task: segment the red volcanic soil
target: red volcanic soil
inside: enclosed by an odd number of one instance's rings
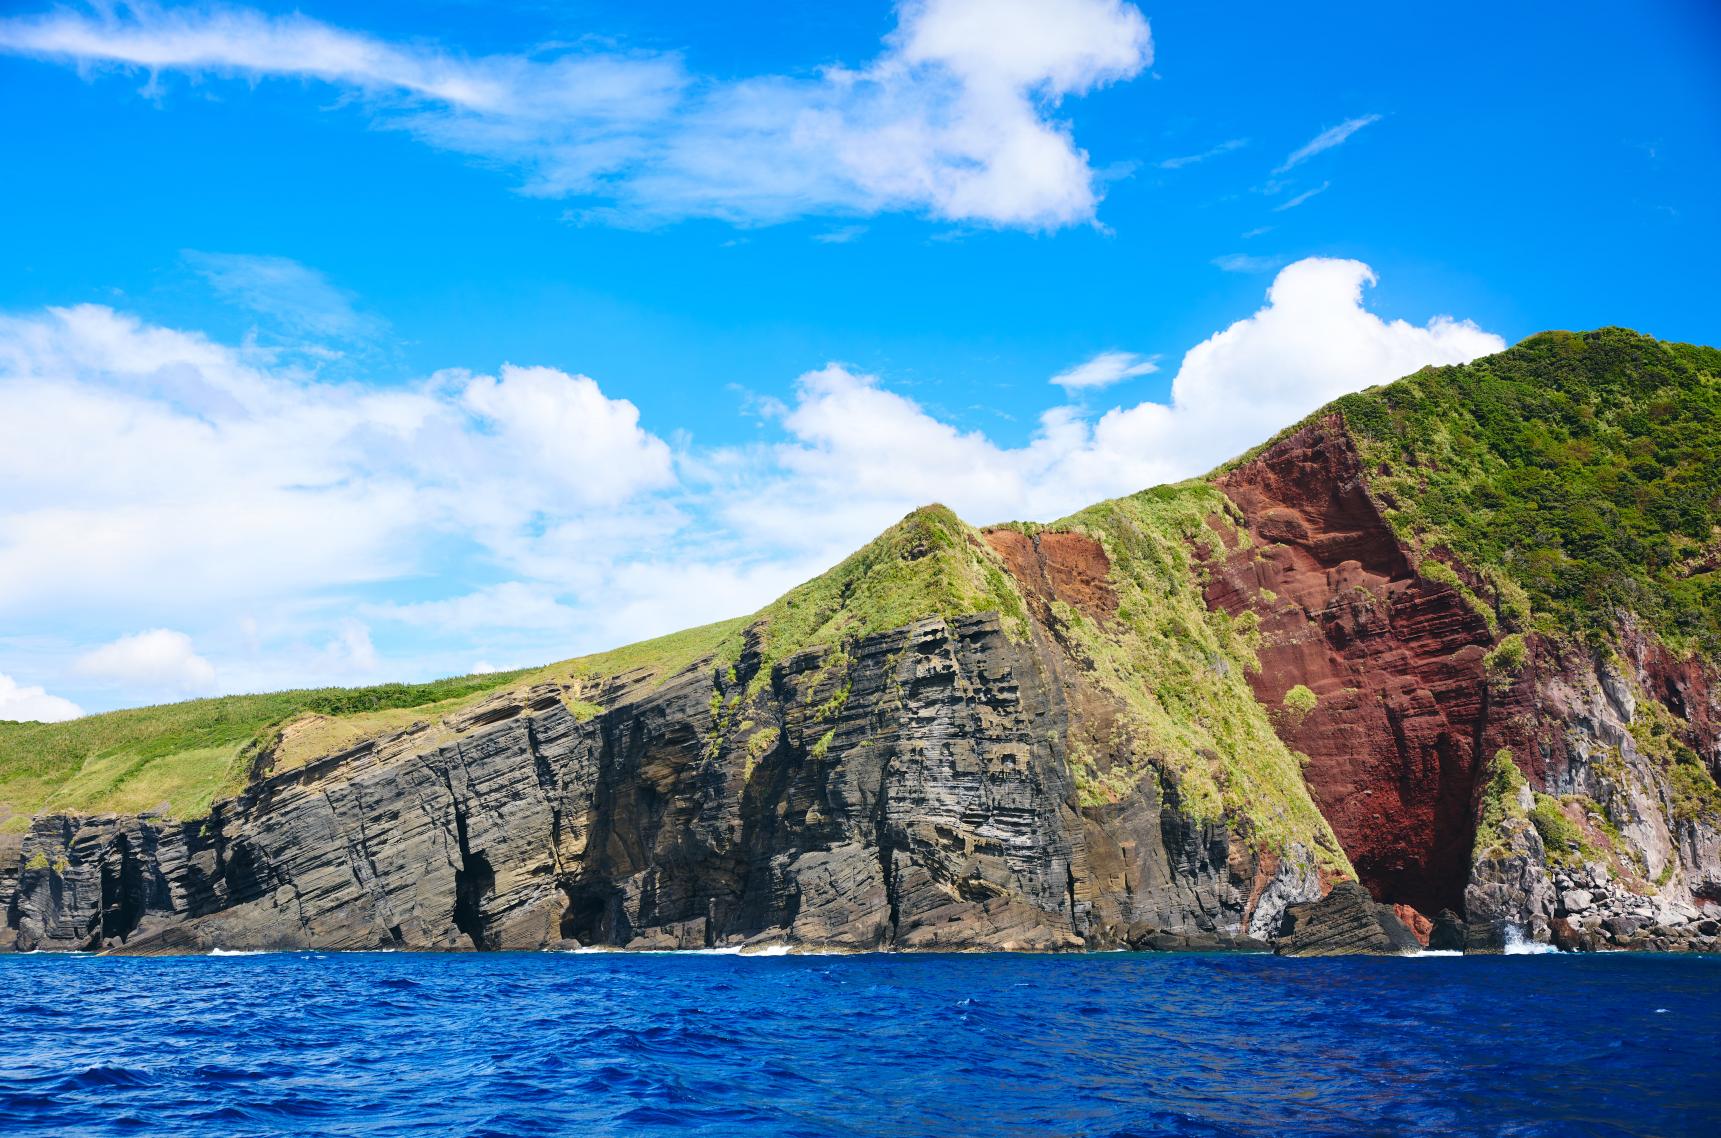
[[[1220,549],[1209,563],[1208,605],[1236,614],[1254,609],[1262,625],[1261,669],[1250,677],[1257,699],[1270,710],[1287,745],[1306,754],[1305,780],[1366,886],[1378,901],[1410,905],[1424,915],[1448,908],[1461,912],[1473,837],[1473,797],[1480,758],[1507,744],[1498,698],[1489,692],[1481,659],[1492,641],[1487,624],[1453,588],[1417,577],[1404,551],[1365,489],[1357,451],[1335,415],[1292,434],[1217,482],[1242,511],[1254,542],[1246,548]],[[1300,717],[1282,706],[1286,692],[1300,683],[1318,695],[1317,707]]]
[[[1100,622],[1115,615],[1119,603],[1109,579],[1110,562],[1100,543],[1080,533],[1046,531],[1031,536],[1007,527],[984,531],[984,538],[1006,563],[1006,567],[1020,587],[1037,620],[1048,627],[1057,627],[1050,608],[1052,601],[1064,602]]]

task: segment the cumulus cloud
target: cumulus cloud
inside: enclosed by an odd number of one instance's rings
[[[1085,361],[1052,377],[1050,382],[1070,392],[1102,388],[1126,379],[1156,372],[1159,367],[1154,360],[1134,353],[1119,351],[1108,351],[1099,353]]]
[[[216,672],[210,662],[195,652],[191,638],[182,632],[159,628],[119,638],[80,656],[74,666],[76,673],[98,680],[139,689],[162,689],[191,694],[207,694],[216,688]]]
[[[959,431],[873,377],[832,366],[800,377],[794,402],[782,410],[779,421],[790,438],[772,454],[776,477],[753,481],[725,507],[732,528],[781,540],[794,533],[808,541],[854,539],[916,504],[941,500],[972,521],[1056,517],[1097,500],[1203,473],[1340,395],[1400,377],[1428,364],[1455,364],[1505,348],[1504,341],[1469,322],[1440,316],[1421,326],[1378,317],[1363,305],[1363,289],[1376,279],[1362,262],[1315,258],[1296,262],[1278,273],[1263,308],[1186,352],[1171,387],[1171,400],[1116,407],[1093,420],[1077,407],[1055,407],[1043,414],[1033,437],[1022,447],[1002,448],[980,433]]]
[[[583,50],[469,57],[425,44],[394,43],[295,14],[274,16],[246,9],[164,9],[142,4],[79,13],[61,9],[0,21],[0,50],[91,66],[147,70],[156,89],[163,73],[247,77],[294,76],[333,84],[359,95],[379,123],[410,131],[430,144],[516,167],[530,193],[593,199],[580,216],[637,223],[701,215],[754,223],[810,214],[912,210],[947,219],[1044,229],[1092,219],[1099,195],[1088,157],[1056,114],[1062,99],[1137,75],[1153,58],[1149,25],[1136,8],[1119,0],[906,0],[879,56],[861,67],[828,66],[811,77],[767,76],[725,82],[692,76],[676,54]]]
[[[1336,126],[1323,131],[1308,142],[1291,153],[1281,165],[1274,170],[1274,174],[1282,174],[1321,153],[1338,147],[1360,130],[1381,120],[1382,116],[1378,114],[1370,114],[1350,119]]]
[[[587,505],[613,505],[646,490],[668,486],[673,480],[668,444],[640,428],[638,410],[631,402],[607,398],[592,379],[544,367],[518,367],[506,365],[498,377],[480,376],[469,379],[461,391],[460,403],[477,417],[497,445],[486,448],[492,472],[500,461],[507,463],[512,481],[547,489]]]
[[[0,666],[59,687],[53,659],[78,658],[62,675],[114,685],[134,699],[165,691],[243,690],[459,671],[473,660],[548,661],[746,612],[825,568],[916,505],[941,500],[973,522],[1055,518],[1100,499],[1204,472],[1337,396],[1417,370],[1500,350],[1504,342],[1470,323],[1441,316],[1420,325],[1378,317],[1363,302],[1374,273],[1358,261],[1307,259],[1280,271],[1261,308],[1186,352],[1164,402],[1049,406],[1025,443],[1012,447],[952,424],[863,370],[833,364],[801,375],[786,400],[765,402],[762,442],[744,447],[671,446],[593,379],[546,367],[503,366],[490,376],[448,371],[404,387],[333,384],[238,348],[92,305],[0,320],[0,623],[19,636],[59,639],[40,655],[6,647]],[[1104,353],[1063,374],[1065,391],[1087,395],[1152,362],[1128,353]]]
[[[42,686],[21,686],[10,676],[0,673],[0,721],[24,721],[59,722],[79,717],[83,714],[81,707],[69,700],[48,694]]]
[[[605,397],[591,379],[544,368],[503,367],[497,377],[451,372],[407,389],[323,383],[197,335],[153,326],[97,305],[0,320],[0,366],[6,410],[0,426],[0,612],[19,611],[46,596],[82,592],[91,606],[122,613],[167,600],[227,601],[291,595],[313,580],[325,589],[390,579],[411,571],[432,543],[477,542],[501,561],[522,555],[547,518],[575,519],[671,481],[668,445],[640,427],[634,405]],[[69,438],[79,461],[66,462]]]

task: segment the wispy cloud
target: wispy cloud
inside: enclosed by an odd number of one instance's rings
[[[1205,151],[1195,154],[1165,159],[1158,164],[1160,169],[1174,170],[1197,164],[1243,148],[1249,144],[1249,139],[1232,139],[1221,143]]]
[[[812,240],[826,244],[845,244],[853,242],[866,233],[866,226],[855,225],[842,227],[813,235]]]
[[[1292,152],[1281,165],[1274,170],[1274,174],[1282,174],[1312,157],[1341,145],[1361,129],[1381,120],[1383,116],[1375,113],[1348,120],[1336,126],[1323,131],[1303,146]]]
[[[1211,263],[1223,271],[1235,273],[1262,273],[1275,270],[1286,263],[1286,258],[1278,256],[1254,255],[1235,253],[1216,257]]]
[[[1307,190],[1284,202],[1274,207],[1274,212],[1283,212],[1298,207],[1330,188],[1330,182],[1323,182],[1320,186]]]
[[[1273,230],[1274,226],[1257,226],[1240,234],[1240,238],[1246,240],[1252,239],[1264,235]]]
[[[275,321],[288,333],[345,341],[373,339],[387,333],[387,321],[357,310],[354,296],[331,283],[321,272],[286,257],[202,252],[188,249],[182,255],[186,263],[209,283],[220,297]]]
[[[1133,5],[1116,0],[1049,0],[1001,4],[987,0],[917,0],[899,7],[899,22],[873,60],[857,68],[831,65],[809,75],[722,80],[691,74],[677,53],[579,50],[471,57],[417,41],[394,42],[293,14],[276,16],[252,10],[103,5],[91,14],[63,9],[0,21],[0,51],[70,62],[85,70],[113,67],[146,72],[158,94],[165,75],[308,78],[350,91],[380,125],[406,130],[432,145],[516,169],[528,194],[588,199],[580,217],[636,226],[696,216],[752,224],[808,215],[912,211],[947,220],[1041,229],[1090,222],[1101,195],[1101,181],[1063,119],[1052,117],[1061,100],[1139,74],[1153,59],[1149,24]]]
[[[1062,387],[1068,392],[1083,390],[1093,390],[1112,385],[1126,379],[1152,373],[1159,370],[1154,358],[1123,351],[1105,351],[1052,377],[1050,383]]]

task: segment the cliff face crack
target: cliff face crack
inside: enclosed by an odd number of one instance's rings
[[[881,764],[880,780],[874,808],[874,843],[888,906],[888,944],[893,946],[898,942],[901,916],[899,887],[895,870],[895,843],[891,834],[887,811],[888,789],[891,762],[888,755]]]

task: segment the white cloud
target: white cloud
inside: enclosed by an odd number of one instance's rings
[[[48,694],[41,686],[21,686],[10,676],[0,673],[0,721],[25,721],[58,722],[76,718],[83,714],[81,708],[72,701]]]
[[[1199,153],[1175,157],[1163,160],[1158,165],[1160,169],[1175,170],[1201,163],[1216,157],[1239,150],[1248,145],[1249,140],[1240,138],[1227,140]]]
[[[131,6],[82,14],[64,10],[0,21],[0,50],[79,64],[147,70],[156,89],[163,73],[244,77],[297,76],[341,86],[361,96],[378,122],[412,132],[432,145],[517,167],[531,193],[594,199],[584,216],[635,223],[702,215],[753,223],[809,214],[912,210],[947,219],[1044,229],[1091,220],[1099,195],[1086,152],[1075,145],[1069,125],[1052,117],[1063,98],[1137,75],[1153,58],[1148,23],[1134,6],[1117,0],[905,0],[881,54],[862,68],[826,67],[813,76],[720,81],[691,76],[675,54],[589,51],[470,57],[419,44],[396,44],[297,15],[269,16],[255,11]]]
[[[1131,378],[1156,372],[1159,366],[1153,359],[1128,352],[1118,351],[1106,351],[1097,354],[1089,359],[1052,377],[1050,383],[1062,387],[1068,392],[1098,389]]]
[[[668,445],[639,427],[639,412],[632,402],[607,398],[592,379],[544,367],[503,366],[499,378],[478,375],[465,383],[460,404],[477,416],[497,445],[487,447],[487,470],[494,472],[504,463],[514,481],[560,494],[584,505],[613,505],[647,490],[667,487],[674,481]]]
[[[1323,131],[1307,143],[1291,153],[1281,165],[1274,170],[1274,174],[1282,174],[1312,157],[1341,145],[1358,131],[1381,120],[1382,116],[1378,114],[1370,114],[1350,119],[1336,126]]]
[[[73,667],[77,673],[98,680],[139,689],[160,689],[184,693],[207,694],[216,689],[215,668],[195,651],[190,637],[182,632],[161,628],[122,637],[80,656]]]
[[[504,366],[494,376],[447,372],[405,387],[326,383],[270,358],[92,306],[0,320],[0,627],[48,649],[5,648],[0,666],[87,700],[73,679],[102,680],[131,701],[164,691],[247,690],[458,672],[474,658],[546,662],[749,611],[823,569],[916,505],[941,500],[973,522],[1055,518],[1097,500],[1206,471],[1337,396],[1417,370],[1502,349],[1503,341],[1469,323],[1440,316],[1420,326],[1376,316],[1362,302],[1373,272],[1357,261],[1304,259],[1279,272],[1262,308],[1187,352],[1164,402],[1048,408],[1025,445],[1006,446],[945,421],[875,377],[835,364],[802,375],[788,401],[759,401],[764,441],[748,447],[670,446],[592,379],[552,369]],[[1150,361],[1107,352],[1064,374],[1071,392],[1091,392]],[[140,624],[155,630],[104,643]]]
[[[866,233],[866,226],[853,225],[840,227],[836,229],[813,235],[813,240],[820,243],[829,244],[845,244],[853,242]]]
[[[118,613],[199,598],[214,603],[294,595],[310,581],[325,589],[393,579],[411,571],[433,542],[476,542],[502,561],[518,556],[549,517],[564,522],[672,482],[671,456],[666,443],[640,428],[634,405],[605,397],[592,380],[546,368],[502,368],[499,377],[449,373],[404,390],[324,383],[193,334],[150,326],[104,307],[82,306],[25,318],[0,318],[0,378],[7,415],[0,417],[0,613],[22,611],[46,598],[82,591],[90,608]]]
[[[872,378],[833,366],[801,377],[795,402],[780,415],[790,441],[773,452],[772,477],[743,466],[747,479],[730,482],[722,506],[730,528],[773,544],[799,540],[808,549],[854,543],[916,504],[938,499],[974,523],[1017,517],[1051,519],[1101,499],[1202,473],[1341,395],[1400,377],[1428,364],[1457,363],[1504,349],[1504,341],[1468,322],[1439,316],[1422,326],[1382,319],[1363,307],[1362,291],[1375,277],[1361,262],[1312,258],[1289,265],[1274,279],[1266,306],[1187,352],[1173,381],[1170,403],[1146,402],[1111,409],[1094,421],[1072,406],[1045,412],[1034,436],[1024,447],[1001,448],[979,433],[963,433]]]
[[[507,581],[455,597],[407,604],[387,604],[371,606],[366,610],[374,619],[474,634],[499,629],[543,629],[569,631],[579,624],[580,612],[557,599],[554,588],[542,583]]]

